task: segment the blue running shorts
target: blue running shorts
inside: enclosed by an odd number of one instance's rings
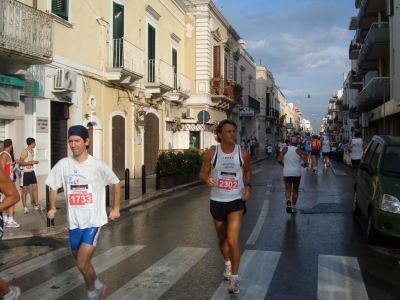
[[[73,251],[78,251],[82,243],[88,244],[93,246],[96,247],[101,231],[101,227],[91,227],[89,228],[82,229],[76,228],[78,229],[69,230],[70,244],[72,252]]]

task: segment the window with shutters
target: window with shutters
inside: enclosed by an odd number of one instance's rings
[[[178,89],[178,85],[177,70],[178,66],[177,65],[177,50],[173,48],[172,49],[172,58],[173,76],[173,82],[174,86],[173,86],[175,90]]]
[[[124,6],[119,4],[113,3],[113,57],[113,67],[124,67],[124,53],[123,49],[124,47],[123,43],[124,31]]]
[[[220,46],[214,46],[213,61],[213,77],[215,78],[219,78],[221,75],[221,61]]]
[[[56,15],[68,21],[68,0],[52,0],[52,3],[51,12]]]
[[[156,63],[155,59],[156,53],[156,30],[152,25],[148,24],[148,82],[155,82],[155,72],[156,68],[155,67]]]

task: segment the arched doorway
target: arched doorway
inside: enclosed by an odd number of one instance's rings
[[[112,117],[112,167],[114,172],[119,179],[123,179],[125,174],[125,118],[120,115],[116,115]]]
[[[147,113],[144,118],[145,123],[144,134],[144,163],[146,170],[146,174],[155,174],[157,155],[158,157],[159,143],[159,119],[155,114],[151,113]]]

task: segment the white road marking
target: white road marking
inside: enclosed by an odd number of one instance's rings
[[[154,300],[160,297],[171,287],[192,267],[211,249],[207,248],[200,248],[178,247],[166,256],[129,282],[106,299],[111,300],[129,300],[133,299],[138,300],[140,299],[145,300]]]
[[[42,255],[15,266],[0,272],[0,277],[6,282],[11,281],[12,279],[20,277],[24,275],[40,268],[54,261],[71,254],[71,250],[68,248],[61,248]]]
[[[335,300],[339,299],[348,300],[354,299],[361,300],[369,300],[363,280],[359,265],[356,257],[351,257],[327,255],[319,255],[318,260],[318,300]]]
[[[252,170],[252,173],[253,175],[258,173],[262,171],[262,169],[258,169],[256,170]]]
[[[258,237],[268,212],[268,209],[270,201],[268,200],[264,200],[264,203],[260,213],[260,215],[256,224],[251,234],[246,243],[247,244],[254,244],[256,241]]]
[[[58,298],[75,288],[84,283],[84,280],[80,272],[76,266],[63,273],[31,289],[23,293],[21,297],[23,299],[30,299],[53,300]],[[137,245],[135,246],[117,246],[93,258],[92,263],[97,274],[98,275],[118,263],[144,248],[146,246]]]
[[[211,299],[212,300],[238,299],[243,300],[264,300],[272,279],[274,273],[281,255],[281,252],[264,251],[254,250],[246,250],[241,257],[239,272],[240,290],[238,295],[231,295],[227,293],[228,286],[228,282],[224,281],[220,286]]]

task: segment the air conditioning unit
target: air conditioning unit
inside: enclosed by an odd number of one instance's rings
[[[64,69],[57,69],[54,84],[54,89],[57,90],[65,90],[73,92],[77,91],[76,90],[77,73],[73,71]]]
[[[186,117],[188,119],[194,119],[194,109],[190,108],[187,108]]]

